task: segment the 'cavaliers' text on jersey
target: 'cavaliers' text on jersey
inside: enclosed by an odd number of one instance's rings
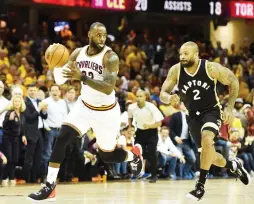
[[[98,80],[103,80],[103,72],[104,68],[103,61],[104,56],[111,48],[105,46],[101,52],[97,54],[92,56],[88,56],[87,52],[88,46],[84,46],[81,50],[76,60],[78,68],[81,70],[82,74],[93,79]],[[92,88],[84,83],[82,83],[81,93],[81,97],[83,101],[91,105],[96,106],[105,106],[109,105],[114,104],[116,100],[115,95],[115,91],[114,91],[109,95],[107,95]]]
[[[200,112],[201,112],[210,108],[212,108],[219,104],[217,95],[216,90],[216,81],[211,78],[208,73],[206,65],[207,61],[202,59],[199,62],[199,63],[197,71],[193,74],[191,74],[187,72],[187,68],[185,68],[181,66],[180,69],[179,77],[178,81],[178,85],[180,97],[183,102],[190,113],[199,111]]]

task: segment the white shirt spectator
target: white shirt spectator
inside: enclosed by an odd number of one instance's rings
[[[145,106],[141,108],[138,107],[137,103],[130,104],[128,110],[128,118],[132,118],[135,119],[136,125],[137,128],[142,129],[146,129],[142,126],[145,124],[146,124],[150,125],[163,120],[164,118],[162,114],[158,108],[152,103],[148,102],[145,102]]]
[[[67,115],[67,110],[65,101],[62,99],[58,99],[60,100],[56,101],[51,97],[49,97],[42,101],[48,104],[48,108],[47,112],[48,114],[47,123],[49,127],[54,128],[60,128],[63,122]]]
[[[128,126],[128,113],[129,112],[125,111],[121,114],[121,119],[120,117],[121,123],[127,124],[125,126],[125,127]]]
[[[169,137],[167,137],[165,141],[162,140],[160,135],[159,134],[159,138],[157,146],[157,151],[158,151],[167,155],[174,154],[179,158],[181,158],[183,156],[179,150],[178,150]]]
[[[68,112],[70,112],[72,110],[76,103],[76,101],[71,102],[66,99],[65,100],[67,111]]]
[[[3,96],[0,96],[0,112],[2,110],[9,105],[10,101]],[[6,112],[7,111],[3,112],[0,116],[0,128],[2,128],[3,122]]]

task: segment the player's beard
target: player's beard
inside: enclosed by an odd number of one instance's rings
[[[182,67],[187,68],[189,68],[193,66],[195,62],[195,60],[193,59],[188,60],[190,61],[180,61]]]
[[[99,52],[104,48],[105,44],[97,44],[92,40],[91,39],[90,46],[98,52]]]

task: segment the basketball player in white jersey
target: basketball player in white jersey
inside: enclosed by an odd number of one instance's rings
[[[54,68],[54,74],[55,80],[58,85],[62,84],[69,80],[80,80],[82,84],[81,94],[72,110],[67,117],[61,128],[60,134],[57,139],[50,159],[46,184],[37,192],[29,195],[28,198],[36,201],[47,200],[55,200],[55,189],[57,176],[60,165],[64,158],[66,147],[77,135],[82,136],[92,127],[95,133],[101,159],[108,163],[120,163],[128,160],[133,174],[137,176],[141,173],[143,165],[142,153],[142,149],[140,145],[136,145],[133,151],[127,151],[120,148],[116,148],[116,138],[120,128],[120,108],[116,100],[114,89],[119,68],[119,59],[115,52],[105,45],[107,34],[106,27],[102,24],[97,22],[92,24],[88,33],[89,41],[89,45],[75,50],[71,55],[67,64],[62,68]]]

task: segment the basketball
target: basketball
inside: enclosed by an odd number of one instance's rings
[[[50,69],[51,68],[58,67],[63,67],[61,66],[65,65],[69,58],[69,52],[67,48],[63,45],[58,43],[57,44],[53,43],[55,44],[50,45],[47,49],[45,53],[45,59]]]

